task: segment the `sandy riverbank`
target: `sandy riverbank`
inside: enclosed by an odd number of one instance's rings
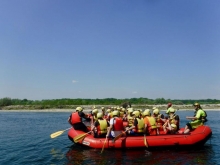
[[[19,109],[21,110],[17,109],[16,110],[10,109],[12,110],[0,110],[0,114],[2,112],[54,112],[52,113],[61,112],[65,112],[70,113],[75,111],[75,109],[37,109],[33,110],[23,109]],[[220,111],[220,108],[207,108],[209,109],[203,108],[204,110],[209,111]],[[177,111],[194,111],[194,109],[177,109]],[[90,109],[84,109],[84,112],[88,113],[92,110]],[[160,109],[160,111],[164,112],[167,110],[163,109]],[[142,110],[144,110],[143,107]],[[100,108],[99,111],[101,111]]]
[[[37,107],[33,107],[28,105],[24,106],[23,105],[21,106],[15,105],[17,106],[10,106],[2,107],[0,111],[1,112],[73,112],[78,105],[72,105],[67,108],[57,109],[59,108],[38,109]],[[157,107],[159,110],[164,111],[165,111],[167,106],[166,104],[156,105],[149,105],[145,104],[147,105],[133,105],[131,106],[135,109],[143,109],[141,110],[147,109],[151,109],[151,111],[153,107]],[[220,104],[204,104],[202,105],[201,105],[204,110],[220,111]],[[191,105],[173,105],[173,108],[180,111],[190,110],[194,110],[194,107]],[[92,109],[94,105],[79,105],[83,107],[85,112],[90,112]],[[95,105],[95,107],[99,110],[101,110],[101,107],[105,107],[106,109],[112,107],[117,107],[117,105]]]

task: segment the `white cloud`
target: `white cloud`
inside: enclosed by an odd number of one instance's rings
[[[79,81],[73,80],[72,79],[72,83],[77,83]]]
[[[136,91],[131,92],[134,94],[135,94],[139,93]]]

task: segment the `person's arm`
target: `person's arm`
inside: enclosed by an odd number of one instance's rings
[[[186,119],[196,120],[198,118],[194,117],[188,117],[187,115]]]
[[[114,118],[110,120],[110,125],[106,135],[106,137],[109,137],[109,135],[112,129],[113,129],[114,119]]]
[[[73,125],[71,122],[72,115],[70,115],[68,119],[68,122],[72,127]]]
[[[110,124],[110,126],[107,132],[106,137],[109,137],[109,135],[113,127],[114,126]]]

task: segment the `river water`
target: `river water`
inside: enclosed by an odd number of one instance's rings
[[[0,165],[49,165],[79,165],[83,164],[98,165],[106,165],[124,164],[128,165],[141,164],[158,164],[193,165],[209,165],[220,164],[220,121],[220,111],[207,111],[208,117],[208,121],[206,124],[211,127],[213,134],[210,140],[208,140],[204,146],[200,148],[180,150],[176,149],[152,150],[147,149],[113,150],[105,149],[101,155],[99,149],[90,149],[73,144],[67,137],[67,132],[65,132],[61,135],[53,139],[50,138],[50,134],[70,127],[67,120],[70,114],[69,112],[6,112],[0,111]],[[192,116],[194,111],[178,111],[181,121],[181,127],[184,127],[187,121],[184,116]]]

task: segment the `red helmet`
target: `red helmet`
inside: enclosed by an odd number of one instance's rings
[[[172,106],[172,103],[169,102],[167,106],[170,107]]]

